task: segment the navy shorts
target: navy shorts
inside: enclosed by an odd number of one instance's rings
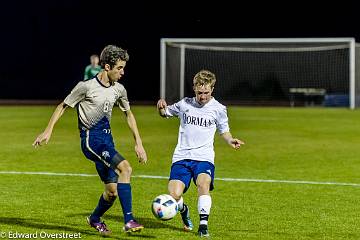
[[[113,140],[110,129],[103,129],[106,131],[96,130],[81,130],[80,134],[81,140],[81,146],[84,156],[95,163],[96,169],[101,179],[105,184],[110,183],[117,183],[118,176],[114,169],[116,169],[117,165],[124,159],[115,149]]]
[[[170,173],[170,177],[169,180],[178,180],[182,181],[185,185],[184,193],[187,191],[190,185],[191,181],[192,178],[194,183],[195,185],[198,174],[204,173],[208,174],[211,178],[210,190],[211,192],[214,188],[214,181],[215,167],[212,163],[205,161],[183,160],[176,162],[172,164]]]

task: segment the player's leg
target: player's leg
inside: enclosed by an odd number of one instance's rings
[[[190,185],[191,178],[192,174],[190,169],[188,167],[188,161],[185,160],[174,163],[171,168],[170,179],[168,185],[168,190],[170,195],[176,200],[178,204],[178,208],[181,215],[184,226],[184,231],[191,231],[193,228],[193,224],[190,217],[190,211],[188,206],[184,203],[183,199],[182,194],[186,192]]]
[[[198,162],[194,170],[198,192],[198,211],[200,219],[199,227],[198,232],[199,236],[204,237],[209,237],[208,224],[208,220],[209,218],[212,201],[210,194],[210,191],[213,189],[214,171],[215,170],[214,165],[208,162]]]
[[[132,191],[130,181],[132,170],[130,163],[121,155],[117,152],[114,146],[113,139],[111,134],[105,134],[101,151],[102,160],[108,163],[109,168],[116,172],[118,176],[117,185],[116,187],[123,213],[124,219],[124,231],[129,232],[140,231],[144,226],[138,223],[137,223],[133,216],[132,211]],[[107,133],[109,131],[104,131]]]
[[[184,226],[184,230],[187,231],[191,231],[193,228],[193,224],[191,220],[190,215],[189,207],[184,203],[182,195],[184,191],[185,187],[185,185],[182,181],[178,180],[170,180],[168,186],[169,193],[177,202],[179,211],[181,215]]]
[[[208,174],[204,173],[202,173],[198,175],[196,182],[198,190],[198,211],[200,219],[199,227],[198,232],[201,237],[205,237],[209,236],[208,227],[208,221],[212,202],[211,197],[209,193],[211,178]]]
[[[87,218],[88,224],[96,229],[102,235],[107,236],[111,234],[111,230],[106,226],[105,222],[101,221],[101,218],[108,209],[110,209],[116,199],[117,195],[117,183],[118,177],[116,173],[112,169],[107,167],[103,163],[99,161],[95,163],[97,171],[101,179],[104,183],[105,189],[101,195],[97,205],[92,214]]]
[[[130,181],[132,170],[130,163],[126,160],[119,154],[117,154],[113,157],[119,159],[114,159],[115,162],[118,162],[117,169],[119,173],[119,177],[117,185],[117,190],[124,217],[124,222],[125,224],[123,229],[127,232],[133,232],[140,231],[145,227],[138,223],[134,218],[132,212],[132,192],[131,188]]]
[[[183,201],[182,195],[184,191],[185,187],[185,185],[182,181],[174,179],[175,180],[170,180],[168,184],[168,188],[169,194],[177,201],[178,207],[178,209],[181,213],[184,209],[184,204],[186,209],[186,206]]]

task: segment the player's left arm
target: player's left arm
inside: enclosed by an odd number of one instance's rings
[[[131,110],[130,109],[126,111],[124,111],[124,112],[126,116],[127,122],[130,129],[131,130],[134,137],[135,143],[135,151],[140,163],[146,163],[147,161],[147,155],[145,150],[142,144],[142,141],[140,136],[135,118]]]
[[[241,146],[241,145],[245,144],[243,141],[233,137],[230,131],[228,120],[227,111],[226,107],[223,106],[217,113],[218,113],[217,123],[217,127],[222,137],[231,147],[235,149],[239,149]]]
[[[243,141],[236,138],[233,138],[231,133],[230,132],[226,132],[222,134],[221,135],[226,142],[232,147],[236,149],[238,149],[242,146],[240,145],[246,144]]]

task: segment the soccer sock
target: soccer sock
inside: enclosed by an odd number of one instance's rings
[[[100,219],[103,215],[113,204],[115,200],[115,198],[111,199],[113,200],[109,202],[104,199],[103,195],[101,195],[97,206],[93,212],[90,217],[90,220],[93,222],[100,222]]]
[[[200,195],[198,199],[198,211],[200,218],[200,225],[207,225],[211,207],[212,202],[211,197],[212,196],[206,195]]]
[[[118,183],[117,186],[118,194],[124,217],[124,220],[125,224],[129,221],[133,219],[132,210],[132,196],[131,187],[130,183]]]
[[[183,197],[181,197],[177,202],[178,206],[178,210],[179,212],[183,212],[185,210],[184,207],[185,206],[186,206],[183,201]]]

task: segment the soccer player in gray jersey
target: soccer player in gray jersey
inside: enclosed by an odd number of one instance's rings
[[[192,230],[193,226],[189,213],[189,208],[183,201],[182,195],[186,192],[190,185],[192,179],[197,186],[198,194],[198,211],[200,218],[198,233],[200,237],[209,237],[208,224],[208,220],[212,203],[209,191],[213,190],[214,172],[214,157],[215,157],[213,145],[216,129],[226,142],[234,149],[238,149],[244,142],[238,139],[232,137],[229,128],[226,107],[213,98],[212,94],[216,80],[215,74],[207,70],[202,70],[195,75],[193,82],[193,89],[195,93],[195,97],[191,98],[185,98],[172,105],[168,106],[165,100],[161,99],[157,102],[157,106],[160,116],[165,117],[178,117],[180,121],[178,140],[173,156],[168,187],[169,192],[172,197],[178,201],[179,210],[181,214],[184,225],[184,229],[188,231]]]
[[[127,51],[113,45],[108,45],[103,50],[100,56],[101,65],[103,70],[94,78],[84,81],[78,83],[64,101],[57,106],[45,130],[36,139],[32,145],[36,147],[41,146],[42,142],[48,143],[50,139],[54,126],[68,107],[76,107],[78,115],[78,124],[80,132],[82,150],[85,156],[94,162],[98,173],[105,186],[105,190],[100,197],[98,204],[93,212],[87,219],[88,224],[97,230],[102,235],[110,235],[111,231],[100,218],[113,204],[118,195],[124,215],[124,231],[129,232],[139,231],[144,227],[134,219],[132,212],[132,198],[130,180],[132,169],[129,162],[115,150],[110,126],[110,122],[113,106],[117,104],[126,115],[127,123],[131,130],[135,140],[135,151],[140,163],[146,163],[147,158],[137,126],[135,118],[130,108],[126,90],[118,81],[124,74],[124,69],[129,58]]]

